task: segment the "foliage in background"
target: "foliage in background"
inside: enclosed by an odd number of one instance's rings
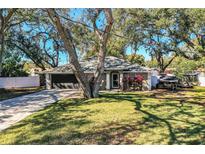
[[[135,54],[129,54],[131,55],[127,55],[126,58],[127,60],[133,64],[137,63],[138,64],[142,66],[145,66],[145,59],[143,55]]]
[[[14,26],[15,26],[22,22],[18,20],[19,18],[18,19],[14,18],[14,14],[15,14],[17,9],[16,8],[8,9],[4,8],[0,8],[0,77],[2,74],[1,75],[2,71],[3,58],[6,51],[5,49],[6,45],[6,41],[8,37],[7,37],[10,32],[10,29]]]
[[[200,68],[205,68],[205,57],[200,58],[202,59],[196,60],[190,60],[185,58],[181,56],[178,57],[177,56],[169,66],[167,69],[168,70],[169,70],[174,73],[177,77],[182,78],[184,74],[196,72],[194,71],[198,71],[196,70]],[[158,68],[158,65],[156,60],[154,59],[155,60],[150,60],[146,61],[146,66],[152,68]],[[169,58],[165,58],[165,62],[169,60]]]
[[[198,68],[204,68],[205,64],[205,58],[201,58],[201,59],[197,61],[195,60],[188,60],[183,57],[177,57],[170,66],[170,68],[174,68],[173,71],[173,72],[177,77],[182,78],[184,74],[195,72]]]
[[[152,59],[153,60],[147,60],[146,62],[146,66],[150,68],[156,68],[157,69],[158,68],[158,64],[156,60]]]
[[[154,59],[148,60],[146,61],[146,65],[147,67],[159,69],[159,64],[157,60],[153,58]],[[163,59],[164,63],[168,63],[170,61],[171,57],[167,56],[163,56]],[[170,65],[169,64],[168,68],[172,67]],[[174,61],[173,59],[173,61],[172,64]]]
[[[205,51],[205,32],[204,25],[205,27],[204,19],[205,9],[115,9],[114,12],[115,23],[114,27],[117,27],[116,32],[125,36],[120,40],[127,40],[123,42],[123,47],[131,47],[136,53],[140,47],[143,47],[157,63],[157,69],[158,67],[162,73],[166,70],[176,57],[180,55],[188,59],[192,59],[197,60],[204,55]]]
[[[19,53],[13,52],[14,53],[8,52],[7,52],[4,59],[3,64],[2,76],[5,77],[17,77],[28,76],[28,73],[24,69],[24,65],[25,63],[19,55]]]
[[[59,65],[60,57],[60,53],[65,51],[63,47],[62,42],[52,24],[50,24],[47,13],[42,9],[22,9],[19,11],[21,11],[19,16],[23,17],[26,21],[27,22],[20,23],[22,24],[17,27],[13,28],[10,40],[10,46],[22,52],[26,58],[30,60],[37,66],[43,70],[44,70],[48,67],[56,67]]]

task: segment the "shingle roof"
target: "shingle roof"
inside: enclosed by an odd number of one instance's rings
[[[137,64],[132,64],[128,62],[123,59],[118,58],[113,56],[107,56],[105,59],[105,65],[104,63],[105,70],[116,70],[133,71],[138,71],[145,72],[150,70],[149,68],[143,67]],[[94,72],[96,70],[97,62],[97,57],[95,56],[90,58],[89,59],[80,61],[82,68],[85,72]],[[70,64],[66,64],[52,69],[45,72],[52,72],[57,73],[55,72],[61,73],[59,72],[68,73],[72,73],[72,68]]]

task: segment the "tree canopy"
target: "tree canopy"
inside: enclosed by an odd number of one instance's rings
[[[118,31],[121,27],[121,34],[123,34],[124,38],[130,38],[122,43],[124,48],[129,46],[137,52],[140,47],[147,51],[154,60],[155,58],[159,69],[163,72],[172,62],[178,55],[184,56],[188,59],[197,59],[204,55],[204,24],[205,10],[203,9],[116,9],[115,11],[116,17],[117,16],[115,21],[118,26]],[[115,46],[121,47],[121,44],[116,43]],[[166,57],[170,57],[166,61],[166,63],[164,59]]]

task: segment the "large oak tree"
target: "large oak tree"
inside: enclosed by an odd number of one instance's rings
[[[92,24],[93,26],[94,32],[97,38],[99,47],[98,56],[98,62],[96,72],[94,73],[94,77],[92,81],[88,81],[88,79],[83,70],[79,62],[79,59],[77,55],[77,52],[75,44],[73,37],[72,28],[68,26],[69,24],[68,20],[65,20],[60,14],[58,10],[54,9],[47,9],[48,14],[52,22],[55,26],[60,36],[64,43],[64,46],[69,55],[69,60],[72,67],[72,69],[83,91],[85,97],[88,98],[94,97],[98,97],[99,90],[100,84],[102,80],[102,75],[104,71],[104,61],[106,54],[106,47],[108,39],[112,26],[113,22],[112,11],[111,9],[95,9],[89,10]],[[106,21],[100,28],[97,22],[97,21],[102,12],[103,13],[104,13],[106,20]],[[92,82],[92,84],[89,83]]]

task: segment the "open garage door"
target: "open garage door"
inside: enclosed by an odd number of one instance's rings
[[[57,89],[78,89],[79,87],[78,81],[77,80],[74,74],[53,74],[51,75],[52,79],[52,88]]]

